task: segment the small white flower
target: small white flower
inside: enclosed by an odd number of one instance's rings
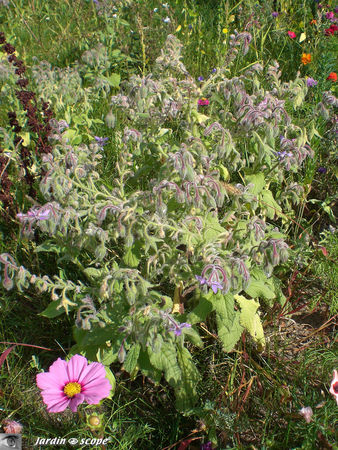
[[[117,17],[117,14],[113,14],[112,17],[115,18]]]
[[[162,7],[166,9],[169,9],[169,4],[168,3],[164,3],[163,5],[162,3]]]
[[[166,23],[170,23],[171,21],[169,17],[168,16],[162,20],[164,21],[162,22]]]
[[[156,13],[158,10],[158,8],[153,8],[155,9],[152,11]]]

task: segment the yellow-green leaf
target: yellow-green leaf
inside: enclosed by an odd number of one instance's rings
[[[256,312],[259,306],[259,302],[253,300],[249,300],[244,297],[240,295],[235,295],[236,302],[238,303],[241,309],[240,318],[240,322],[242,326],[246,329],[257,343],[263,346],[265,345],[264,331],[262,325],[259,314]]]

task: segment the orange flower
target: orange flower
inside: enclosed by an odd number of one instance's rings
[[[310,23],[312,25],[314,25],[318,22],[314,19],[312,19]]]
[[[326,80],[331,80],[335,82],[337,81],[337,74],[335,72],[331,72],[327,78]]]
[[[311,54],[307,54],[303,53],[302,55],[301,62],[305,65],[311,62]]]

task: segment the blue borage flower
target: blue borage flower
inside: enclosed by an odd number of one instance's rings
[[[102,137],[94,136],[94,138],[97,143],[100,147],[102,147],[107,144],[107,143],[109,139],[108,137]]]
[[[160,313],[160,314],[165,321],[169,322],[169,326],[168,331],[173,332],[176,336],[180,336],[182,334],[182,330],[185,328],[190,328],[192,324],[186,323],[180,323],[175,320],[169,313],[168,311],[164,312]]]
[[[319,82],[315,80],[311,77],[308,77],[306,81],[308,87],[312,87],[317,85],[318,83]]]
[[[199,281],[201,286],[205,285],[211,288],[215,295],[219,290],[221,291],[228,292],[230,285],[226,273],[222,267],[216,264],[207,264],[202,271],[201,276],[195,274],[195,278]],[[206,277],[207,272],[209,276]]]
[[[174,333],[176,336],[180,336],[182,333],[182,329],[186,328],[190,328],[191,326],[191,324],[187,323],[176,323],[175,325],[169,328],[169,331],[174,332]]]

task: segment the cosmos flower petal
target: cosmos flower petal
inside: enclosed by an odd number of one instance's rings
[[[102,398],[109,395],[111,390],[111,386],[109,381],[107,378],[101,379],[103,378],[96,380],[94,380],[90,383],[88,383],[83,391],[84,394],[87,398],[87,394],[91,395],[95,393],[101,396],[101,399]]]
[[[74,355],[69,361],[68,363],[67,370],[69,378],[69,381],[79,381],[81,378],[81,376],[84,371],[87,367],[88,363],[86,358],[80,355]]]
[[[88,385],[86,387],[83,391],[86,400],[87,402],[87,396],[91,396],[94,395],[100,397],[100,401],[103,398],[108,397],[110,393],[111,389],[111,385],[108,379],[105,378],[104,380],[99,380],[94,382],[94,381]]]
[[[338,371],[336,370],[334,370],[333,373],[333,377],[330,388],[329,392],[335,397],[338,406]]]
[[[93,362],[95,363],[93,363],[89,364],[84,370],[78,380],[81,384],[85,386],[86,385],[92,381],[98,378],[105,378],[106,374],[104,366],[102,364]]]
[[[36,376],[37,386],[41,389],[48,389],[51,385],[62,388],[69,380],[67,372],[67,365],[66,361],[65,361],[60,358],[58,358],[50,367],[48,372],[41,373]]]
[[[69,400],[69,405],[70,409],[74,412],[77,412],[77,408],[79,404],[80,404],[85,400],[85,396],[83,394],[79,393]]]
[[[42,392],[43,402],[47,405],[47,411],[50,412],[59,412],[64,411],[67,407],[70,401],[70,399],[65,396],[61,394],[57,396],[58,395],[50,395],[47,393]]]
[[[92,387],[84,392],[85,400],[88,404],[95,404],[99,403],[102,399],[108,397],[110,393],[111,389],[111,386],[108,380],[106,381],[108,382],[102,383],[99,385],[92,386]]]

